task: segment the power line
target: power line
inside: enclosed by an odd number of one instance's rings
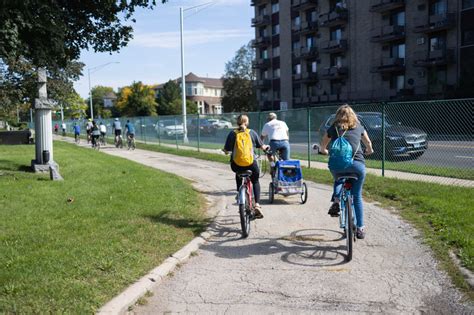
[[[210,8],[215,5],[218,1],[213,1],[208,3],[203,4],[196,7],[191,8],[189,9],[197,9],[196,11],[192,12],[183,18],[185,18],[186,19],[195,15],[205,10]],[[197,10],[198,7],[201,9],[198,9]]]

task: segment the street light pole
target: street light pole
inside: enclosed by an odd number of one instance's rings
[[[91,77],[90,79],[91,70],[98,70],[110,64],[117,64],[120,62],[110,62],[90,68],[88,68],[88,74],[89,90],[89,94],[90,112],[90,116],[92,120],[94,119],[93,108],[92,94],[91,85]]]
[[[181,77],[182,99],[182,104],[183,126],[183,141],[184,143],[188,143],[187,131],[186,108],[186,93],[185,80],[184,57],[184,42],[183,35],[184,19],[183,14],[184,12],[183,7],[180,7],[180,30],[181,52]]]

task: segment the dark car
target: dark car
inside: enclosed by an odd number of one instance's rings
[[[208,120],[206,119],[195,119],[191,119],[188,123],[188,129],[189,133],[193,134],[197,134],[198,127],[200,130],[200,134],[203,135],[215,135],[217,130],[217,127]]]
[[[428,146],[427,135],[423,130],[413,127],[400,125],[401,123],[394,123],[385,117],[385,134],[386,158],[400,157],[410,157],[417,158],[423,154],[427,149]],[[358,112],[357,116],[362,125],[365,127],[372,142],[376,157],[380,157],[382,150],[382,114],[377,112]],[[335,118],[335,113],[326,119],[322,124],[320,128],[320,136],[324,135],[326,131],[332,124]]]

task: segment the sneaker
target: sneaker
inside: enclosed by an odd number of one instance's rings
[[[364,239],[365,237],[365,232],[364,228],[357,228],[356,233],[357,240],[358,239]]]
[[[340,212],[340,208],[339,203],[336,203],[336,202],[332,204],[328,212],[328,214],[332,217],[338,217]]]
[[[254,209],[254,218],[257,219],[262,219],[264,217],[261,211],[261,210],[260,206],[256,206]]]

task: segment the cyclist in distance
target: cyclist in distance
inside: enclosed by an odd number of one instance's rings
[[[121,135],[122,130],[121,123],[119,120],[119,118],[115,118],[112,128],[115,134],[115,142],[116,144],[119,140],[119,138]]]
[[[259,169],[255,155],[254,148],[260,148],[266,151],[269,147],[263,143],[254,130],[248,128],[249,123],[249,119],[247,115],[240,115],[237,119],[238,128],[230,132],[227,137],[223,151],[226,153],[232,152],[230,161],[232,171],[236,173],[235,177],[236,181],[236,187],[238,192],[243,180],[237,174],[251,169],[252,173],[250,178],[253,185],[253,189],[255,201],[255,218],[259,219],[263,218],[261,207],[259,203],[260,197]],[[241,142],[237,143],[237,138],[242,139]]]
[[[96,146],[100,136],[100,131],[99,127],[95,121],[92,121],[93,126],[92,126],[91,130],[92,142],[92,146],[94,147]]]
[[[364,213],[362,195],[362,190],[366,174],[365,165],[364,154],[369,155],[373,153],[372,144],[365,129],[358,120],[356,114],[350,106],[346,104],[339,107],[336,112],[334,123],[328,129],[321,142],[320,153],[326,155],[330,153],[327,148],[328,144],[334,142],[339,136],[344,138],[351,144],[353,155],[353,164],[341,171],[330,170],[335,180],[334,189],[331,201],[333,202],[329,210],[328,214],[332,216],[339,216],[340,208],[340,195],[342,187],[342,182],[337,180],[339,173],[350,173],[358,175],[358,181],[353,181],[352,190],[354,208],[357,224],[356,237],[360,239],[365,238]],[[365,147],[365,152],[362,153],[361,140]]]
[[[101,122],[100,121],[99,128],[101,136],[101,140],[102,138],[105,143],[105,138],[107,130],[106,125]]]
[[[269,144],[272,152],[276,153],[279,149],[281,153],[281,158],[284,160],[289,160],[290,158],[289,132],[289,128],[285,122],[277,119],[277,115],[274,113],[269,113],[267,117],[267,123],[263,127],[261,135],[261,139],[269,138]],[[268,157],[269,161],[273,164],[273,158],[270,154]]]
[[[130,138],[131,139],[133,139],[135,134],[135,129],[133,123],[130,122],[130,120],[127,120],[125,127],[126,136]]]
[[[91,140],[91,133],[93,124],[92,123],[92,119],[88,119],[88,121],[86,123],[87,142],[89,143]]]

